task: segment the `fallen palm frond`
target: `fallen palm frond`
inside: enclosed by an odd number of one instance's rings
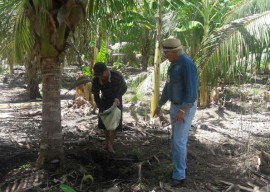
[[[255,175],[268,181],[270,181],[270,177],[264,174],[259,172],[252,169],[249,169],[249,171]]]
[[[42,102],[29,102],[27,103],[10,103],[0,104],[0,109],[19,109],[30,108],[40,106],[42,105]]]
[[[254,192],[254,189],[250,188],[237,184],[236,184],[229,182],[221,180],[218,180],[214,182],[216,183],[216,184],[224,189],[224,188],[226,189],[225,192],[234,191],[238,191],[242,190],[240,191],[250,192]]]

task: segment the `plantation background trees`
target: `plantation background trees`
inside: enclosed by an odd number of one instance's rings
[[[176,12],[181,14],[176,14],[174,22],[177,22],[175,29],[169,33],[179,37],[186,48],[187,54],[193,58],[198,68],[199,76],[199,106],[206,107],[209,103],[209,95],[211,88],[216,87],[220,81],[232,82],[231,80],[235,81],[240,74],[246,77],[248,68],[252,69],[254,64],[257,65],[257,71],[262,63],[266,64],[269,57],[267,52],[269,45],[269,11],[270,3],[264,0],[256,1],[239,1],[201,0],[199,1],[177,1]],[[261,57],[263,52],[265,57]],[[253,55],[259,55],[256,57]]]

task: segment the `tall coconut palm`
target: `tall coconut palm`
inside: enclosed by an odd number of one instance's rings
[[[42,169],[44,162],[56,162],[61,165],[64,161],[63,145],[61,125],[60,87],[60,65],[64,56],[64,52],[68,46],[73,43],[76,38],[76,28],[82,20],[84,12],[89,19],[95,16],[92,14],[102,8],[102,10],[107,10],[118,5],[121,7],[128,4],[132,4],[132,1],[117,1],[94,0],[46,0],[42,1],[34,0],[9,0],[11,1],[1,0],[0,5],[1,13],[12,13],[10,18],[16,18],[12,28],[15,35],[15,48],[17,57],[22,58],[25,53],[31,51],[35,53],[40,62],[42,75],[43,91],[42,122],[42,129],[40,145],[40,153],[37,162],[37,167]],[[6,14],[0,14],[1,18],[5,18]],[[107,5],[104,8],[104,3]]]
[[[17,58],[22,59],[24,54],[31,51],[39,60],[41,67],[43,89],[42,124],[42,129],[40,145],[40,153],[37,162],[37,167],[42,168],[45,161],[49,162],[53,161],[62,164],[64,161],[64,156],[62,143],[61,122],[60,89],[60,65],[63,53],[66,48],[67,39],[73,34],[85,11],[85,4],[81,1],[67,0],[69,1],[58,1],[46,0],[42,1],[32,0],[24,0],[22,1],[15,0],[11,1],[1,1],[1,9],[14,14],[12,15],[15,19],[16,17],[13,28],[15,36],[15,47]]]
[[[40,145],[40,153],[37,162],[37,167],[41,169],[46,161],[50,162],[57,159],[60,166],[64,161],[64,156],[61,129],[61,116],[60,93],[60,79],[61,73],[60,66],[63,53],[66,47],[67,40],[70,34],[75,34],[75,29],[83,15],[85,4],[81,1],[75,1],[71,0],[67,1],[56,1],[49,0],[45,1],[24,1],[24,7],[25,15],[28,19],[30,28],[39,51],[43,86],[42,90],[43,94],[42,119],[42,131]]]

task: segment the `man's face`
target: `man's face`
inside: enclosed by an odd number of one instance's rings
[[[173,50],[175,51],[165,51],[163,52],[166,59],[167,59],[171,62],[173,63],[176,62],[178,58],[177,51]]]
[[[98,80],[105,82],[108,78],[108,70],[106,69],[107,70],[103,71],[102,75],[98,76],[96,76],[100,79]]]

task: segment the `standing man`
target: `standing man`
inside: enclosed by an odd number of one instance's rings
[[[93,68],[94,72],[94,76],[92,86],[92,92],[94,96],[94,99],[96,103],[100,113],[109,108],[116,102],[121,112],[123,108],[122,103],[122,97],[127,90],[127,86],[123,77],[120,72],[114,71],[108,69],[105,63],[101,62],[97,62]],[[99,116],[98,123],[98,127],[104,130],[105,138],[105,149],[112,153],[115,153],[113,146],[114,139],[116,138],[116,131],[117,130],[122,130],[122,113],[121,118],[119,126],[114,130],[106,130],[106,129],[100,117]]]
[[[159,115],[161,106],[165,104],[168,100],[171,102],[170,111],[170,116],[172,131],[172,161],[174,165],[172,176],[172,187],[175,187],[183,185],[186,178],[186,170],[187,148],[188,137],[191,124],[195,114],[197,105],[196,101],[197,95],[197,74],[196,67],[192,60],[184,54],[181,44],[179,39],[173,38],[168,38],[162,42],[162,46],[165,57],[171,62],[168,69],[167,80],[157,107],[153,115]]]

